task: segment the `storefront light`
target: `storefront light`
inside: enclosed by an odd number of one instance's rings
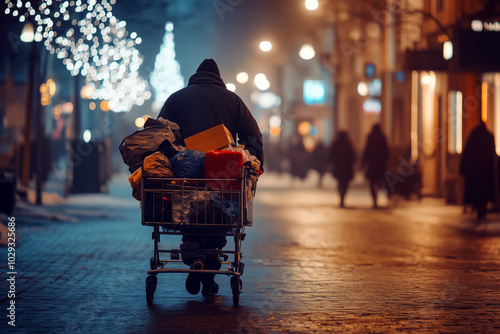
[[[135,126],[139,128],[142,128],[144,126],[145,122],[144,118],[143,117],[140,117],[136,118],[135,122]]]
[[[443,43],[443,58],[446,60],[448,60],[452,58],[453,56],[453,44],[451,41],[447,41]]]
[[[270,87],[270,83],[265,75],[266,74],[260,73],[255,76],[254,81],[255,84],[258,89],[263,91],[269,89]]]
[[[305,8],[308,10],[317,10],[319,6],[318,0],[305,0]]]
[[[357,86],[357,91],[360,96],[367,96],[368,92],[368,86],[366,82],[359,82]]]
[[[249,77],[247,73],[245,72],[241,72],[237,74],[236,78],[237,82],[241,84],[246,84],[244,83],[248,82]]]
[[[363,105],[363,109],[365,113],[374,114],[379,114],[381,111],[381,103],[378,99],[374,98],[368,98],[364,101]]]
[[[309,134],[312,124],[308,121],[302,121],[298,126],[298,133],[301,135],[305,136],[305,135]]]
[[[91,140],[91,131],[87,129],[87,130],[84,131],[83,135],[83,139],[85,143],[89,143]]]
[[[301,58],[305,60],[309,60],[315,57],[316,54],[313,46],[309,44],[303,44],[299,52],[300,59]]]
[[[483,82],[481,85],[481,117],[483,122],[487,122],[488,118],[488,92],[489,88],[487,82]]]
[[[33,41],[34,39],[34,33],[35,35],[33,24],[32,24],[29,22],[25,24],[22,30],[20,38],[22,42],[24,42],[28,43]]]
[[[268,52],[272,50],[272,43],[269,41],[261,41],[259,45],[261,51],[266,52]]]
[[[434,85],[436,81],[436,77],[434,72],[430,71],[432,72],[426,73],[428,72],[423,72],[421,77],[421,81],[422,85]]]
[[[269,125],[272,127],[280,127],[281,125],[281,117],[278,115],[272,115],[269,119]]]

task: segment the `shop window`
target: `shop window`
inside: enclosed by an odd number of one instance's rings
[[[460,154],[462,151],[462,145],[463,141],[462,136],[462,122],[463,118],[462,99],[462,93],[459,91],[450,91],[448,97],[449,99],[448,103],[449,107],[448,130],[448,149],[449,153],[456,154]]]

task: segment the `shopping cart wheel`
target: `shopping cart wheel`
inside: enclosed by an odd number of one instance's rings
[[[241,289],[242,291],[242,281],[240,277],[236,276],[232,276],[231,279],[231,287],[233,295],[233,303],[234,305],[238,305],[239,304]]]
[[[152,304],[153,303],[154,295],[156,289],[157,283],[157,277],[153,275],[151,275],[146,278],[146,299],[148,304]]]

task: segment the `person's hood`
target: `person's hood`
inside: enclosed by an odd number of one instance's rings
[[[199,66],[197,70],[197,72],[212,72],[218,76],[220,77],[220,72],[217,63],[212,59],[205,59]]]
[[[198,68],[196,73],[190,77],[188,85],[197,84],[208,84],[217,85],[225,88],[226,86],[221,77],[220,76],[220,72],[218,67],[216,63],[213,59],[205,59]]]

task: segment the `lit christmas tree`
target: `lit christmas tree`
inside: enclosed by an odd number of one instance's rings
[[[175,59],[175,48],[172,22],[167,22],[165,27],[166,31],[162,44],[160,48],[160,52],[156,57],[154,70],[150,76],[150,81],[155,93],[155,100],[153,103],[153,108],[157,113],[161,108],[168,97],[173,93],[184,87],[184,79],[180,72],[180,65]]]

